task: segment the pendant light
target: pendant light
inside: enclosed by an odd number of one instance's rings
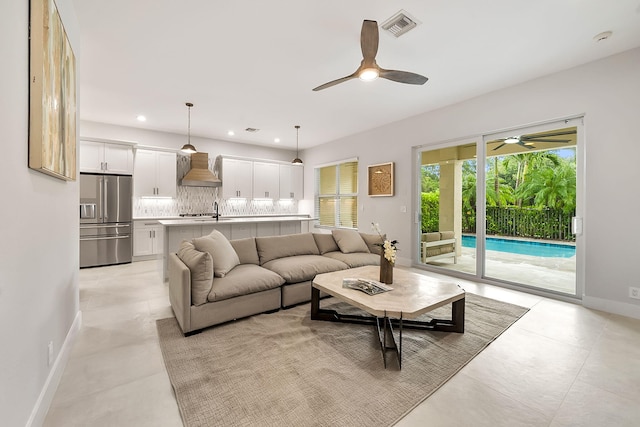
[[[303,164],[303,162],[298,156],[298,142],[299,130],[300,126],[299,125],[295,125],[296,133],[296,158],[292,160],[291,164]]]
[[[197,152],[196,148],[191,144],[190,139],[190,119],[191,109],[193,106],[193,104],[189,102],[185,104],[188,108],[188,142],[180,149],[184,153],[191,154]]]

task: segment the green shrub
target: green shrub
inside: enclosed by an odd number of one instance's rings
[[[434,192],[426,193],[421,193],[421,208],[422,218],[421,225],[423,233],[430,232],[439,231],[439,190]]]

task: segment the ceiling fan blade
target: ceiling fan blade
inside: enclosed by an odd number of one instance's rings
[[[570,142],[570,140],[550,139],[534,138],[536,139],[531,138],[533,139],[526,139],[523,141],[545,142],[562,143],[566,143]]]
[[[505,143],[503,143],[501,144],[492,150],[493,151],[495,151],[501,148],[505,145],[508,145]]]
[[[354,74],[341,78],[328,82],[317,87],[312,90],[314,91],[319,91],[333,86],[347,81],[357,77],[357,76],[354,72]]]
[[[568,131],[556,132],[551,132],[542,134],[528,135],[522,135],[521,139],[526,140],[536,139],[541,138],[545,138],[558,136],[567,135],[572,135],[576,134],[576,130],[572,130]]]
[[[418,85],[422,85],[428,81],[428,78],[418,74],[404,71],[380,69],[379,77],[383,78],[397,82],[408,84]]]
[[[364,20],[362,26],[360,42],[361,42],[361,48],[364,60],[364,63],[368,63],[374,60],[378,51],[379,37],[378,26],[376,21]]]

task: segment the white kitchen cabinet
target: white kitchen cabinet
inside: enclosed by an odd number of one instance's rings
[[[162,254],[164,249],[164,227],[156,221],[134,221],[133,252],[133,256],[146,256]]]
[[[79,166],[80,172],[131,175],[133,172],[133,145],[81,140],[79,146]]]
[[[234,198],[251,198],[253,194],[253,162],[248,160],[244,160],[228,158],[222,158],[222,180],[223,198],[227,199]]]
[[[139,149],[136,152],[134,174],[134,195],[137,197],[176,197],[176,185],[177,167],[176,154],[172,152]]]
[[[253,162],[253,199],[279,199],[279,166],[277,163]]]
[[[286,165],[280,164],[279,167],[279,199],[293,199],[298,200],[303,199],[303,166]]]

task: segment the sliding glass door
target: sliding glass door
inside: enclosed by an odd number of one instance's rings
[[[485,177],[486,181],[485,204],[484,276],[491,279],[518,283],[524,286],[570,295],[576,295],[576,237],[572,229],[573,218],[577,216],[578,128],[582,121],[567,121],[509,131],[485,136]]]
[[[450,147],[421,151],[419,155],[420,183],[419,220],[419,263],[472,274],[476,273],[476,255],[475,246],[466,245],[468,233],[475,233],[477,163],[476,158],[477,144],[475,140],[460,140]]]
[[[582,119],[578,118],[543,125],[511,130],[453,142],[439,148],[417,149],[419,172],[419,212],[417,265],[469,274],[492,281],[542,290],[569,296],[581,295],[576,276],[580,240],[582,171],[581,153]]]

